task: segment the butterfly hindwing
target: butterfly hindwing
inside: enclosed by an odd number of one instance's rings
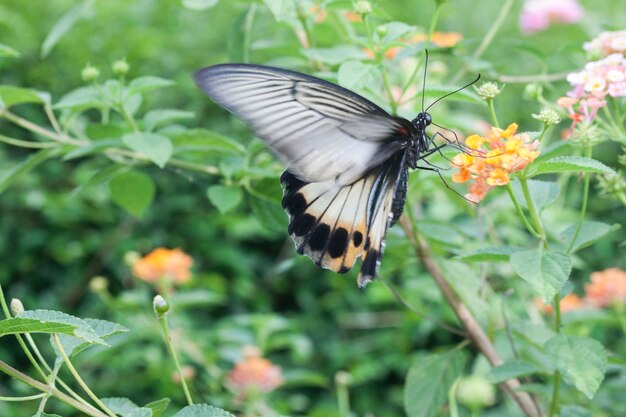
[[[400,137],[409,137],[413,128],[408,120],[393,117],[372,102],[350,91],[329,82],[288,70],[262,66],[238,64],[225,64],[206,68],[194,74],[196,81],[206,94],[223,107],[234,113],[248,124],[256,135],[272,147],[288,166],[289,171],[310,182],[333,180],[339,185],[350,185],[373,168],[381,164],[401,148]]]

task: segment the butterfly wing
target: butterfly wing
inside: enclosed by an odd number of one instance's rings
[[[287,165],[289,171],[300,179],[309,182],[323,182],[332,180],[339,186],[349,185],[362,178],[364,174],[385,161],[402,147],[400,139],[409,137],[415,128],[407,120],[393,117],[375,104],[352,92],[329,82],[292,71],[270,67],[244,64],[224,64],[206,68],[195,73],[195,80],[205,93],[217,103],[245,121],[258,137],[262,139],[274,149]]]
[[[292,173],[285,171],[281,177],[281,182],[284,188],[283,205],[289,216],[289,232],[296,245],[298,253],[308,255],[318,266],[342,273],[349,271],[357,258],[363,256],[363,262],[358,285],[363,286],[376,276],[384,248],[384,240],[387,229],[391,224],[397,212],[401,213],[403,207],[398,207],[396,196],[406,190],[406,180],[407,170],[404,151],[399,151],[379,167],[375,168],[350,185],[338,186],[334,181],[316,182],[311,183],[300,180]]]

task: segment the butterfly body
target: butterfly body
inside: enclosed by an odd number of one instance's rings
[[[411,121],[390,115],[384,110],[363,97],[329,82],[297,72],[265,66],[238,64],[226,64],[205,68],[195,74],[196,82],[209,97],[247,123],[258,137],[264,140],[288,166],[280,179],[284,190],[282,204],[289,217],[288,231],[294,242],[298,253],[310,257],[318,266],[342,273],[349,271],[359,256],[363,258],[358,286],[363,286],[376,276],[384,248],[386,230],[400,218],[406,201],[409,168],[415,169],[419,160],[429,151],[431,141],[425,130],[431,124],[431,115],[422,111]]]

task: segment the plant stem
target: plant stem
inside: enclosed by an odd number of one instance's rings
[[[559,406],[559,396],[561,376],[559,371],[555,371],[553,375],[553,390],[549,414],[549,417],[555,416],[558,410]],[[560,333],[561,327],[560,292],[559,294],[558,291],[554,298],[555,329],[556,334]]]
[[[158,320],[161,327],[166,345],[169,352],[174,362],[177,371],[179,375],[182,387],[187,401],[189,405],[193,405],[193,401],[189,390],[186,381],[185,377],[183,373],[175,350],[173,346],[172,340],[170,335],[168,323],[166,314],[158,314]]]
[[[541,219],[535,206],[534,200],[530,194],[526,177],[522,173],[519,177],[519,179],[521,186],[531,218],[534,224],[534,227],[540,237],[537,237],[542,240],[545,246],[546,238],[545,233],[542,224]]]
[[[84,405],[62,392],[30,377],[26,375],[2,361],[0,359],[0,371],[10,376],[15,379],[24,383],[44,393],[49,393],[61,401],[92,417],[107,417],[107,415],[92,407]]]
[[[493,99],[487,99],[486,101],[488,106],[491,118],[493,123],[496,128],[500,128],[499,122],[498,122],[494,106]]]
[[[0,117],[3,117],[15,124],[25,129],[58,142],[74,145],[81,145],[84,143],[82,141],[76,140],[61,136],[61,135],[39,126],[8,111],[3,111],[5,112],[0,112]]]
[[[590,180],[590,173],[584,173],[583,198],[581,209],[580,216],[574,235],[567,249],[567,253],[569,253],[573,250],[578,237],[579,236],[586,213],[588,199]],[[590,158],[592,157],[592,146],[585,147],[584,153],[585,157]]]
[[[71,362],[59,340],[58,336],[56,334],[52,334],[52,338],[57,349],[59,353],[63,359],[68,368],[78,383],[85,392],[105,413],[111,417],[116,417],[116,415],[110,410],[105,405],[92,391],[82,378]]]
[[[529,222],[524,213],[520,205],[515,196],[510,183],[506,185],[507,191],[519,215],[527,229],[535,238],[540,239],[542,238],[542,235],[537,232],[532,226]]]
[[[32,396],[14,397],[10,397],[0,396],[0,401],[11,402],[20,402],[34,400],[39,399],[46,396],[48,394],[44,393],[39,393],[41,394],[30,395]]]
[[[384,85],[388,99],[391,110],[391,115],[396,115],[397,111],[397,104],[393,96],[388,76],[384,62],[384,56],[379,49],[374,45],[372,33],[368,18],[368,16],[364,16],[363,18],[365,25],[368,41],[369,48],[374,55],[376,64],[380,66],[382,74]]]
[[[351,413],[349,397],[348,385],[343,381],[339,381],[339,378],[336,377],[337,383],[337,394],[338,408],[340,417],[350,417]]]
[[[39,142],[29,141],[11,138],[0,134],[0,142],[6,143],[10,145],[26,148],[38,149],[56,147],[59,145],[53,142]]]

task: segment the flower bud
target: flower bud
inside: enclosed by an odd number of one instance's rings
[[[25,311],[24,307],[22,303],[19,299],[15,298],[13,298],[10,303],[10,307],[11,313],[15,316],[19,315]]]
[[[501,91],[498,86],[495,82],[486,82],[476,89],[478,95],[484,100],[490,100],[496,97]]]
[[[130,267],[133,267],[135,264],[141,257],[140,253],[136,251],[129,251],[124,254],[124,263]]]
[[[605,174],[598,177],[598,186],[602,195],[620,198],[620,195],[626,192],[626,179],[619,173],[615,173],[611,174]]]
[[[169,303],[160,295],[156,295],[153,300],[153,307],[157,317],[161,317],[163,316],[169,311],[170,307]]]
[[[113,63],[112,68],[113,73],[117,76],[121,77],[125,76],[128,72],[130,68],[129,64],[128,64],[124,58]]]
[[[367,15],[372,13],[372,7],[370,2],[364,0],[360,0],[355,3],[354,8],[355,12],[360,15],[363,16]]]
[[[338,371],[335,375],[335,381],[337,385],[342,385],[346,386],[351,384],[352,380],[351,376],[348,372],[344,371]]]
[[[381,37],[384,37],[388,32],[388,27],[383,25],[381,25],[376,28],[376,30],[377,34]]]
[[[533,83],[529,83],[531,84],[526,85],[523,95],[526,98],[530,100],[539,101],[543,96],[543,87],[539,84]]]
[[[89,288],[92,292],[97,294],[99,293],[106,292],[108,289],[109,284],[108,279],[102,276],[95,276],[90,280],[89,284]]]
[[[582,147],[588,147],[593,146],[605,140],[606,138],[604,131],[594,124],[578,123],[575,128],[568,140],[572,145]]]
[[[95,67],[89,64],[87,64],[81,73],[81,77],[84,82],[93,82],[99,77],[100,73],[100,71]]]
[[[484,377],[475,375],[461,379],[457,389],[457,397],[460,403],[473,410],[492,406],[496,400],[496,394],[494,385],[488,382]]]
[[[560,123],[561,119],[560,115],[554,110],[549,108],[545,108],[538,114],[532,114],[532,117],[538,120],[548,126],[552,126]]]

